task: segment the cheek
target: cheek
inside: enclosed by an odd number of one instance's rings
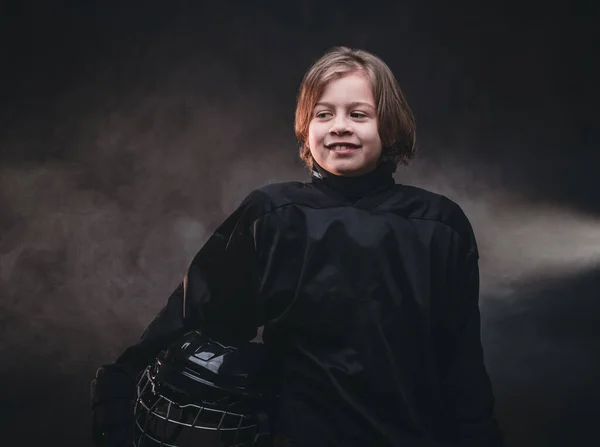
[[[362,129],[360,136],[362,138],[363,142],[368,143],[372,147],[376,147],[381,146],[381,139],[378,132],[378,128],[369,126],[370,127]]]
[[[378,133],[376,132],[375,132],[370,135],[369,144],[369,149],[370,147],[369,153],[373,156],[378,156],[381,154],[382,150],[382,143]]]
[[[375,145],[381,147],[382,145],[381,139],[377,127],[375,127],[371,129],[371,139]]]
[[[312,124],[309,126],[308,133],[308,141],[311,147],[312,147],[316,144],[317,144],[322,140],[323,136],[323,132],[319,130],[319,126]]]

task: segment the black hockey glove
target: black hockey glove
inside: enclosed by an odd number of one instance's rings
[[[124,366],[117,364],[103,365],[97,370],[95,378],[91,383],[92,428],[94,444],[98,447],[130,447],[133,442],[133,406],[136,395],[136,381]]]

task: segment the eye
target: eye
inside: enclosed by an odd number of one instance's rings
[[[320,112],[318,112],[314,115],[318,118],[326,118],[332,114],[330,112],[322,111]]]
[[[352,112],[351,115],[354,118],[362,119],[367,118],[367,115],[361,112]]]

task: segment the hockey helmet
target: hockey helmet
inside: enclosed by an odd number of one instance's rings
[[[139,447],[161,446],[170,447],[194,447],[198,446],[223,447],[256,447],[268,445],[269,440],[267,411],[273,398],[269,389],[268,360],[265,345],[258,343],[247,342],[234,344],[223,344],[194,331],[186,335],[159,355],[154,363],[148,366],[140,376],[137,387],[137,398],[134,409],[135,431],[134,446]]]

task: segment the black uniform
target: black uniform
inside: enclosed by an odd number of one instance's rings
[[[495,447],[501,445],[501,436],[493,416],[494,398],[484,363],[480,337],[478,251],[470,223],[458,205],[447,198],[418,188],[395,184],[390,167],[384,163],[373,172],[357,178],[338,177],[318,168],[310,183],[291,182],[269,185],[252,192],[206,243],[193,260],[187,274],[187,293],[180,284],[139,342],[118,359],[136,371],[152,360],[158,351],[192,328],[219,339],[253,339],[259,326],[264,326],[263,339],[277,361],[281,399],[274,413],[274,429],[300,447],[341,446],[388,446],[401,447],[468,446]]]

